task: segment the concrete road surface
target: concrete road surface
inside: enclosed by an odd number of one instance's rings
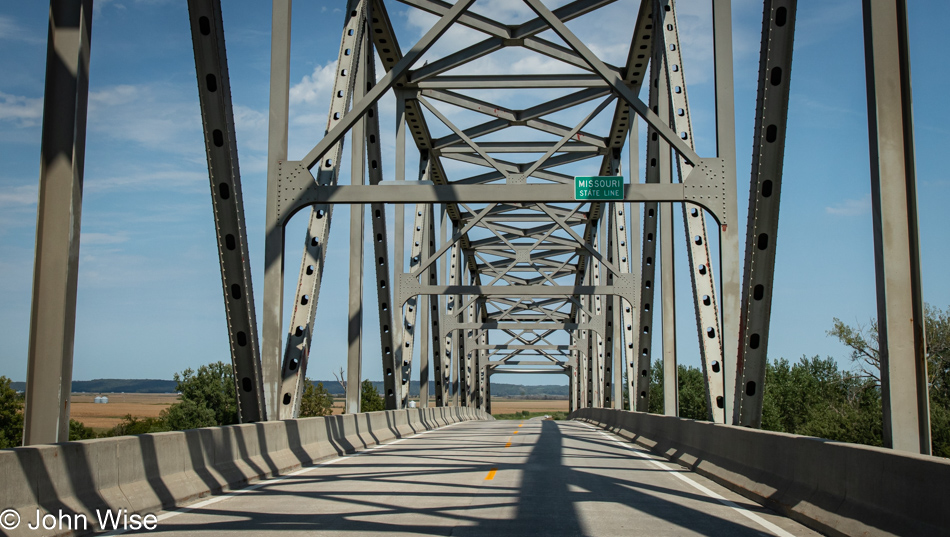
[[[400,440],[261,483],[247,489],[202,501],[182,510],[162,513],[155,534],[180,536],[307,535],[360,536],[383,535],[522,536],[694,536],[819,535],[705,479],[600,430],[579,422],[557,422],[548,420],[498,421],[461,423]]]

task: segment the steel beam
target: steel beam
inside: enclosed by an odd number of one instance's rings
[[[283,301],[284,251],[284,223],[280,221],[280,163],[287,158],[289,114],[289,78],[291,11],[291,0],[274,0],[272,11],[272,29],[267,176],[265,244],[265,265],[261,353],[266,419],[275,420],[280,419],[281,357],[281,340]]]
[[[93,0],[52,0],[50,6],[39,185],[35,257],[33,278],[23,439],[23,445],[68,441],[79,255],[92,15]]]
[[[719,318],[717,295],[705,222],[705,216],[700,208],[687,204],[681,204],[686,236],[699,348],[707,403],[708,419],[718,423],[726,423],[724,392],[722,333]],[[664,71],[668,82],[669,114],[672,126],[690,146],[694,146],[694,141],[687,87],[678,31],[679,27],[673,0],[659,0],[658,19],[663,31],[656,36],[663,41],[658,48],[664,51]],[[678,170],[680,181],[691,173],[693,166],[680,156],[678,160]]]
[[[189,0],[188,5],[209,174],[213,210],[236,395],[240,421],[244,423],[261,421],[265,415],[259,341],[251,275],[236,139],[220,0]]]
[[[319,204],[311,207],[297,282],[297,289],[281,365],[279,419],[289,419],[298,416],[308,367],[310,350],[315,334],[314,324],[328,248],[333,209],[331,205]],[[337,124],[344,115],[355,89],[355,82],[369,62],[363,60],[364,55],[373,55],[370,50],[362,50],[366,46],[365,3],[357,0],[349,0],[344,22],[337,64],[338,68],[334,83],[327,123],[328,129]],[[316,171],[315,184],[324,186],[337,184],[343,153],[343,142],[339,141],[331,150],[331,155]],[[373,122],[363,120],[360,134],[367,129],[366,124]],[[375,76],[368,76],[365,80],[375,80]]]
[[[752,169],[745,249],[740,346],[738,365],[741,376],[736,393],[733,421],[738,425],[761,428],[765,378],[779,216],[795,21],[798,0],[766,0],[764,7]]]
[[[931,451],[924,312],[921,285],[912,108],[912,99],[906,5],[905,0],[864,0],[865,50],[867,74],[868,110],[871,170],[871,191],[877,285],[878,319],[877,326],[880,346],[884,445],[898,450],[927,454]]]

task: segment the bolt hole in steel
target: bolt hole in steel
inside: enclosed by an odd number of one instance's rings
[[[784,7],[780,7],[776,10],[775,17],[775,26],[781,27],[785,25],[787,21],[787,9]]]
[[[749,344],[751,349],[757,349],[759,346],[760,342],[760,338],[759,334],[752,334],[750,337],[750,342]]]
[[[212,133],[212,138],[213,144],[217,147],[222,147],[224,142],[223,138],[223,134],[221,130],[215,129]]]
[[[285,393],[283,396],[283,404],[285,405],[289,405],[291,401],[291,397],[289,393]]]
[[[646,397],[646,393],[645,391],[641,391],[640,393],[640,397],[641,399],[645,399]]]
[[[322,210],[317,210],[316,213],[316,218],[321,219],[325,214],[326,213]]]
[[[214,74],[207,74],[206,77],[206,86],[209,92],[215,93],[217,89],[217,82],[216,78]]]
[[[296,359],[292,359],[289,363],[289,369],[292,370],[296,370],[300,362]]]
[[[242,290],[240,285],[238,284],[233,284],[231,287],[231,294],[234,299],[240,299],[242,296]]]
[[[653,283],[649,280],[647,280],[644,282],[644,286],[646,289],[650,289],[651,287],[651,283]]]
[[[707,337],[711,339],[715,338],[716,337],[716,333],[714,328],[712,327],[707,327],[706,332]]]
[[[763,197],[770,197],[772,194],[773,182],[770,180],[763,181],[761,193]]]
[[[236,340],[238,345],[242,347],[246,346],[247,342],[247,337],[246,333],[242,331],[238,331],[236,334]]]
[[[714,373],[719,373],[721,368],[720,363],[717,361],[713,361],[711,365],[711,368]]]
[[[699,265],[698,270],[701,275],[705,275],[707,273],[707,269],[705,265],[704,264],[700,264],[702,265]]]
[[[716,397],[716,402],[717,408],[721,408],[720,409],[724,408],[724,399],[721,395]]]
[[[228,183],[219,183],[219,194],[222,199],[230,199],[230,189]]]
[[[650,311],[651,307],[652,306],[648,303],[647,303],[645,304],[644,305],[644,311]]]
[[[754,287],[753,292],[753,298],[756,300],[760,300],[763,298],[764,294],[764,286],[761,284],[759,284]]]
[[[778,86],[782,81],[782,69],[779,67],[774,67],[770,73],[770,83],[774,86]]]
[[[294,333],[295,337],[302,337],[304,333],[304,330],[302,326],[297,326]]]
[[[210,35],[211,29],[210,24],[210,20],[204,16],[199,17],[199,30],[201,34],[206,36]]]
[[[756,385],[754,381],[749,381],[748,383],[747,381],[745,392],[747,396],[754,396],[756,392]]]
[[[315,270],[315,267],[312,265],[308,265],[306,268],[306,274],[308,275],[310,275],[314,274]]]
[[[225,237],[225,247],[229,250],[234,250],[236,247],[236,243],[234,235],[228,233]]]
[[[758,236],[757,241],[757,248],[760,250],[764,250],[768,248],[769,238],[766,233],[763,233]]]
[[[303,305],[307,305],[309,302],[309,296],[307,295],[303,295],[300,300],[300,304]]]
[[[694,235],[694,243],[697,245],[702,245],[703,243],[702,237],[700,235],[696,235],[695,237]]]
[[[690,211],[690,215],[693,217],[698,217],[699,215],[699,210],[695,208],[692,208]]]
[[[242,389],[246,392],[251,392],[253,388],[252,380],[248,377],[244,377],[241,382],[242,386]]]
[[[314,237],[310,239],[310,246],[313,247],[317,247],[319,244],[318,238]]]
[[[766,141],[769,143],[774,143],[777,137],[777,126],[773,124],[767,127],[766,136]]]

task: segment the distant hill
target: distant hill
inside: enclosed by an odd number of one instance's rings
[[[176,393],[176,383],[171,380],[147,379],[96,379],[87,381],[72,381],[72,391],[74,393]],[[11,387],[19,392],[25,390],[25,382],[12,382]]]
[[[72,381],[72,393],[175,393],[176,383],[171,380],[145,379],[96,379],[87,381]],[[491,387],[491,393],[493,397],[520,397],[527,398],[568,397],[568,385],[547,385],[533,386],[493,383]],[[323,385],[332,395],[339,396],[345,395],[341,385],[335,380],[322,380]],[[419,381],[412,381],[410,385],[410,394],[414,396],[419,395]],[[24,391],[26,382],[12,382],[11,387],[18,391]],[[378,392],[383,393],[383,381],[373,382]],[[434,395],[434,382],[430,382],[430,395]]]

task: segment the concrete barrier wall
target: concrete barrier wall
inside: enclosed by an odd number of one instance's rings
[[[642,413],[604,409],[581,409],[571,416],[599,426],[644,446],[709,478],[745,496],[785,514],[817,530],[830,535],[865,536],[877,535],[950,536],[950,460],[911,454],[885,449],[813,438]]]
[[[36,520],[36,511],[57,515],[61,512],[86,514],[90,529],[98,529],[95,512],[126,510],[131,513],[149,513],[187,504],[208,495],[239,488],[258,480],[286,473],[321,460],[358,451],[381,442],[462,421],[492,419],[489,414],[463,406],[379,412],[279,421],[101,439],[0,450],[0,510],[15,509],[23,519],[17,530],[0,532],[9,535],[59,535],[59,531],[29,531],[26,522]]]

